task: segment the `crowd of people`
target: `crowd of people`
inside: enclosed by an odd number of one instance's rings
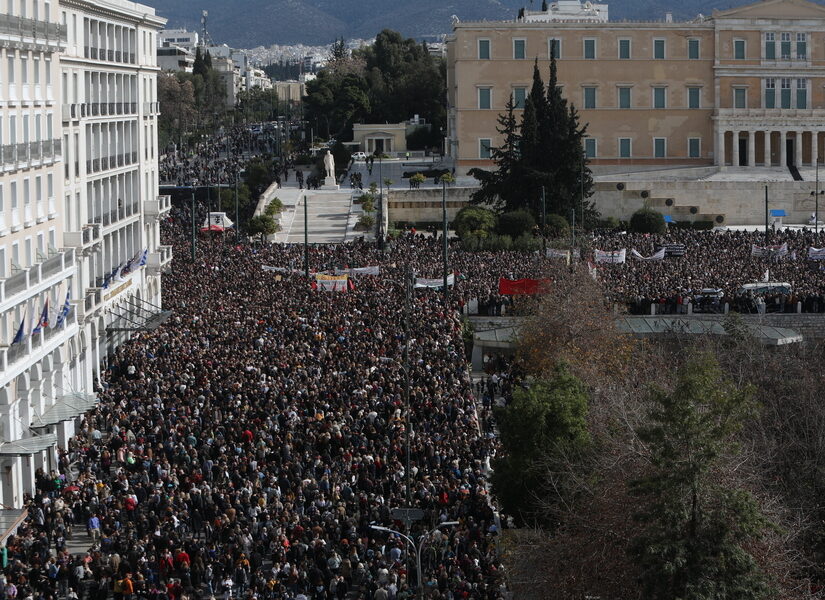
[[[477,404],[461,334],[460,310],[472,298],[494,294],[499,275],[523,275],[544,268],[536,256],[523,263],[498,254],[454,252],[451,261],[457,274],[448,309],[439,289],[416,289],[409,305],[409,335],[404,334],[404,272],[434,278],[441,273],[441,246],[435,238],[407,233],[382,249],[362,241],[310,248],[310,268],[319,271],[377,265],[381,274],[355,277],[353,290],[343,293],[314,290],[303,275],[264,271],[263,265],[301,271],[303,248],[289,245],[256,246],[217,238],[199,244],[195,265],[188,257],[188,212],[177,206],[163,226],[163,240],[176,246],[173,272],[164,278],[164,305],[175,313],[162,328],[135,337],[109,357],[99,393],[100,406],[84,417],[77,435],[61,453],[59,473],[38,473],[37,493],[29,502],[30,520],[7,541],[8,563],[2,571],[7,598],[143,598],[178,600],[194,598],[333,599],[405,600],[422,591],[429,599],[502,599],[505,584],[497,548],[500,526],[487,486],[489,460],[496,448],[490,403],[484,393]],[[415,554],[404,539],[375,525],[408,533],[422,544],[422,581],[417,580]],[[391,512],[400,506],[421,509],[423,519],[406,524]],[[79,544],[89,552],[69,552]],[[409,366],[402,360],[408,345]]]
[[[606,292],[613,301],[629,305],[633,313],[650,314],[651,304],[658,313],[678,313],[686,311],[689,302],[694,309],[721,312],[726,304],[733,310],[744,312],[796,312],[798,305],[805,312],[824,312],[825,305],[825,261],[809,260],[809,248],[825,248],[825,232],[815,233],[813,229],[786,229],[770,233],[766,241],[765,231],[737,231],[725,230],[701,231],[674,229],[661,235],[606,232],[596,233],[591,241],[593,248],[601,250],[628,250],[625,264],[595,264],[597,277],[604,282]],[[684,246],[684,256],[666,256],[661,260],[636,260],[629,255],[634,248],[644,257],[649,257],[664,245],[680,244]],[[763,283],[787,283],[788,287],[754,291],[743,289],[744,284]],[[774,252],[767,256],[752,256],[752,247],[781,247],[787,243],[787,252]]]

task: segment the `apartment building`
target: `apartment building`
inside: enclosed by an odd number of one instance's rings
[[[551,52],[557,57],[559,85],[588,125],[585,150],[594,168],[624,169],[685,166],[799,166],[817,163],[823,155],[825,119],[825,7],[805,0],[767,0],[688,21],[622,22],[556,18],[541,20],[531,12],[512,22],[456,23],[447,44],[449,109],[446,153],[455,158],[457,172],[490,165],[490,149],[500,142],[495,122],[510,98],[520,110],[531,87],[533,64],[537,59],[546,82]],[[566,10],[574,12],[571,2],[564,2]]]
[[[171,248],[159,245],[159,217],[169,209],[169,199],[157,196],[157,120],[155,35],[164,22],[148,7],[122,0],[6,0],[0,12],[0,503],[0,525],[13,525],[24,515],[20,510],[25,494],[33,492],[38,468],[47,473],[57,466],[56,447],[65,447],[79,417],[95,405],[94,383],[108,354],[134,332],[151,328],[162,321],[160,275],[171,261]]]

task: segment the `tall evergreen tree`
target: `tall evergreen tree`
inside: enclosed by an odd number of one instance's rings
[[[199,45],[196,49],[196,54],[193,67],[193,74],[206,78],[208,69]]]
[[[515,209],[519,204],[524,180],[521,176],[520,162],[521,142],[515,115],[513,102],[511,98],[506,105],[506,112],[498,117],[498,125],[497,130],[503,140],[501,146],[491,148],[491,158],[498,168],[494,172],[474,169],[470,172],[484,182],[480,189],[473,194],[472,199],[474,203],[488,204],[494,206],[496,210],[503,212]]]
[[[755,414],[751,389],[739,389],[726,378],[712,355],[701,355],[690,360],[679,372],[676,386],[672,393],[655,391],[647,424],[638,430],[639,437],[650,450],[650,469],[647,476],[631,483],[631,491],[645,502],[638,517],[642,524],[641,534],[634,541],[634,552],[641,566],[643,598],[653,600],[719,600],[729,598],[753,600],[767,596],[767,586],[752,556],[742,547],[767,524],[752,497],[745,491],[731,488],[718,479],[720,460],[735,449],[734,438],[746,419]]]

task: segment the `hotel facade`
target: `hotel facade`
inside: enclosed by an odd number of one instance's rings
[[[579,109],[581,124],[588,124],[585,149],[594,171],[695,166],[800,166],[817,164],[825,155],[825,7],[803,0],[767,0],[688,21],[616,22],[579,16],[590,4],[566,1],[554,3],[544,17],[531,12],[512,22],[456,23],[447,43],[448,129],[445,152],[454,158],[458,174],[475,167],[490,168],[490,150],[501,142],[496,120],[510,98],[520,110],[531,87],[534,61],[538,60],[543,80],[548,80],[551,50],[557,58],[558,81],[566,98]],[[569,18],[557,9],[576,5]]]
[[[0,538],[8,534],[22,517],[25,494],[34,492],[37,470],[47,473],[57,467],[57,448],[65,448],[80,417],[97,403],[94,390],[107,355],[133,332],[149,326],[162,315],[160,275],[171,259],[171,249],[159,246],[159,217],[169,209],[168,198],[157,197],[157,120],[155,36],[164,23],[149,7],[122,0],[8,0],[0,9],[0,505]]]

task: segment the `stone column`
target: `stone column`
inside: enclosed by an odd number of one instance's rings
[[[771,166],[771,134],[772,132],[768,130],[764,132],[764,164],[767,168]]]
[[[739,130],[733,130],[732,149],[732,165],[737,168],[740,164],[739,141]]]
[[[787,165],[787,146],[786,142],[787,138],[787,130],[780,130],[780,166],[784,169]]]
[[[715,161],[717,166],[721,167],[725,167],[725,131],[723,127],[718,127],[717,132],[717,139],[715,151]]]
[[[803,131],[797,131],[795,136],[794,165],[799,168],[802,164],[802,141]]]
[[[818,161],[818,139],[819,131],[812,131],[811,134],[812,141],[811,144],[811,166],[815,166]]]
[[[753,130],[748,130],[748,148],[747,165],[751,167],[756,166],[755,147],[755,142],[756,132]]]

